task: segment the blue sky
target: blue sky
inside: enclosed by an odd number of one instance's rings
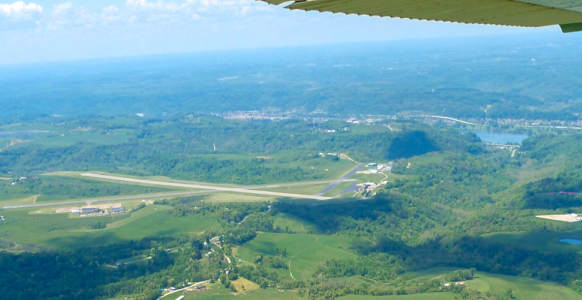
[[[274,47],[334,43],[469,36],[542,32],[560,32],[559,28],[526,29],[495,26],[468,25],[360,16],[348,16],[339,14],[293,11],[251,0],[124,0],[58,1],[42,0],[7,2],[0,1],[0,64],[4,64],[119,56],[172,53],[247,48]]]

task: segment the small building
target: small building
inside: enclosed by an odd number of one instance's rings
[[[77,215],[81,214],[80,213],[80,210],[72,210],[72,214]]]
[[[124,263],[118,262],[117,263],[116,261],[115,266],[119,266],[118,267],[122,265]]]
[[[368,167],[376,167],[377,165],[377,163],[370,163],[369,162]]]
[[[115,208],[111,208],[111,213],[124,213],[125,211],[124,207],[113,207]]]
[[[206,289],[205,288],[207,287],[204,285],[198,285],[194,287],[198,290]]]
[[[81,208],[81,212],[82,214],[86,214],[97,213],[99,210],[97,208],[89,207],[83,207],[85,208]]]

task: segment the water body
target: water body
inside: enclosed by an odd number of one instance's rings
[[[10,132],[0,132],[0,138],[14,136],[24,136],[37,134],[41,133],[45,133],[48,131],[32,130],[27,130],[29,131]]]
[[[523,140],[527,139],[529,136],[525,134],[504,133],[500,132],[475,131],[474,131],[469,131],[476,134],[483,142],[487,142],[497,144],[521,144]]]
[[[573,244],[582,245],[582,240],[573,239],[565,238],[563,239],[558,240],[561,242]]]

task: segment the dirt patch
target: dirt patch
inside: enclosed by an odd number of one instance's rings
[[[274,157],[264,156],[258,156],[255,158],[260,159],[270,160],[274,159]]]
[[[12,179],[13,178],[0,177],[0,180],[11,181]]]
[[[567,214],[563,215],[543,215],[535,216],[538,218],[552,220],[566,222],[577,222],[582,220],[582,218],[576,214]]]
[[[81,206],[76,207],[60,208],[56,209],[56,213],[70,213],[74,210],[78,210],[81,208],[96,208],[100,210],[115,208],[122,207],[121,203],[116,203],[112,204],[103,204],[99,205]]]

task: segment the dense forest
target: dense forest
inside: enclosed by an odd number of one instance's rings
[[[274,121],[232,121],[210,116],[183,116],[164,119],[152,119],[121,124],[119,119],[98,118],[68,123],[65,128],[75,129],[81,127],[89,128],[105,140],[112,131],[123,130],[128,132],[121,141],[113,144],[103,144],[81,141],[67,145],[55,145],[47,146],[45,142],[36,142],[12,147],[0,152],[0,173],[26,174],[60,170],[77,171],[104,171],[137,175],[160,175],[174,178],[200,181],[251,184],[321,179],[329,176],[321,168],[331,157],[320,157],[319,152],[347,153],[355,159],[387,160],[410,157],[436,151],[452,150],[476,154],[485,151],[479,140],[474,134],[462,134],[451,129],[439,129],[412,123],[403,125],[403,131],[361,132],[348,123],[333,121],[321,123],[294,120]],[[335,134],[326,134],[320,128],[343,128]],[[247,155],[247,157],[233,156],[212,156],[216,154],[228,154]],[[264,156],[282,152],[288,154],[271,157]]]

